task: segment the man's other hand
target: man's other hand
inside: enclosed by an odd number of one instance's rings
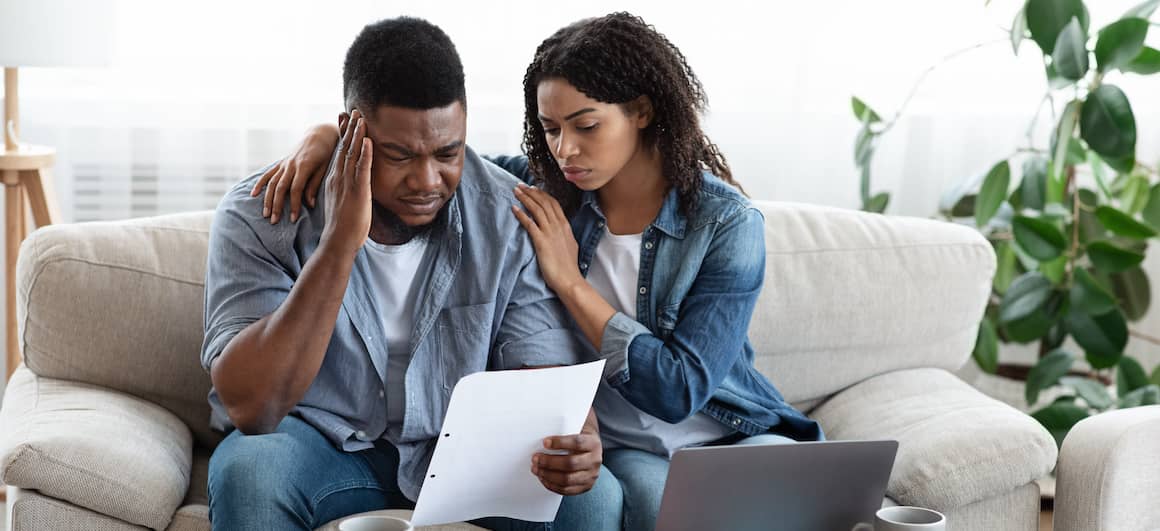
[[[597,421],[594,410],[590,409],[589,415],[580,434],[554,436],[545,438],[544,447],[559,454],[539,453],[534,454],[532,460],[532,471],[547,489],[563,495],[575,495],[585,493],[593,487],[598,477],[602,462],[602,448]]]

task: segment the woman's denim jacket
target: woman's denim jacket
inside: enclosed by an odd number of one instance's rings
[[[604,328],[600,357],[606,360],[605,377],[608,383],[641,410],[669,423],[677,423],[700,411],[748,436],[772,431],[799,440],[822,440],[821,426],[787,404],[779,392],[754,366],[754,351],[746,335],[765,274],[764,217],[741,193],[712,174],[705,173],[695,212],[690,216],[683,215],[675,188],[669,192],[657,217],[643,232],[637,291],[637,320],[617,312]],[[579,268],[585,276],[607,222],[593,192],[584,192],[579,209],[569,220],[579,247]],[[497,157],[490,159],[527,182],[531,181],[526,157]]]

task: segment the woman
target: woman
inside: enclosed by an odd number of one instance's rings
[[[823,438],[818,425],[787,404],[771,383],[754,368],[754,352],[745,334],[764,278],[764,219],[740,191],[723,156],[704,134],[698,118],[708,103],[700,83],[677,48],[638,17],[617,13],[576,23],[557,31],[540,45],[523,81],[526,107],[523,147],[528,157],[500,157],[493,160],[539,188],[521,186],[514,191],[525,209],[511,208],[532,239],[544,279],[562,301],[598,356],[606,360],[605,375],[595,401],[604,447],[604,464],[623,486],[625,529],[654,529],[671,453],[681,448],[699,445],[773,443]],[[305,190],[309,204],[322,176],[317,172],[333,148],[333,142],[305,141],[297,157],[291,157],[255,186],[255,196],[270,179],[266,203],[278,214],[286,189]],[[300,201],[301,192],[291,192],[290,202]]]

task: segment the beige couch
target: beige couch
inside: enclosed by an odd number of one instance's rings
[[[750,331],[761,369],[791,401],[820,421],[831,439],[891,438],[901,443],[885,503],[914,504],[946,512],[954,530],[1037,530],[1040,494],[1034,480],[1050,473],[1058,453],[1050,436],[1033,419],[976,391],[951,373],[968,360],[996,262],[991,248],[973,229],[927,220],[890,217],[795,204],[763,203],[767,226],[767,280]],[[117,222],[52,226],[38,231],[23,244],[18,269],[18,318],[25,363],[10,382],[0,412],[0,475],[9,489],[9,529],[100,530],[158,529],[207,530],[206,461],[221,436],[209,429],[206,396],[210,380],[198,363],[203,323],[203,277],[210,213],[202,212]]]

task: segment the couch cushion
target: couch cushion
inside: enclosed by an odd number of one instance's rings
[[[172,414],[156,405],[126,394],[89,385],[40,377],[21,367],[10,380],[0,417],[0,480],[19,488],[36,490],[41,494],[121,520],[155,529],[165,529],[189,486],[192,438],[187,427]]]
[[[203,293],[205,262],[211,211],[125,221],[55,225],[39,229],[23,243],[17,267],[19,328],[26,366],[41,376],[84,382],[126,392],[163,406],[183,420],[203,445],[214,446],[221,437],[210,430],[207,397],[211,381],[199,364],[203,330]]]
[[[11,513],[11,531],[38,531],[42,530],[63,531],[149,531],[147,527],[136,525],[53,498],[46,496],[34,491],[10,488],[7,500]]]
[[[1048,474],[1056,464],[1057,448],[1050,434],[1035,420],[1014,408],[986,396],[947,372],[939,369],[915,369],[894,372],[869,379],[841,392],[814,410],[813,415],[822,425],[829,438],[837,440],[866,439],[895,439],[900,446],[888,487],[888,495],[902,504],[922,506],[944,511],[1010,492]]]
[[[933,220],[887,216],[817,206],[756,201],[765,216],[766,258],[765,284],[748,331],[756,352],[756,366],[774,383],[790,402],[803,402],[824,397],[864,379],[895,370],[920,367],[959,368],[969,357],[990,290],[996,259],[990,244],[973,228]]]

